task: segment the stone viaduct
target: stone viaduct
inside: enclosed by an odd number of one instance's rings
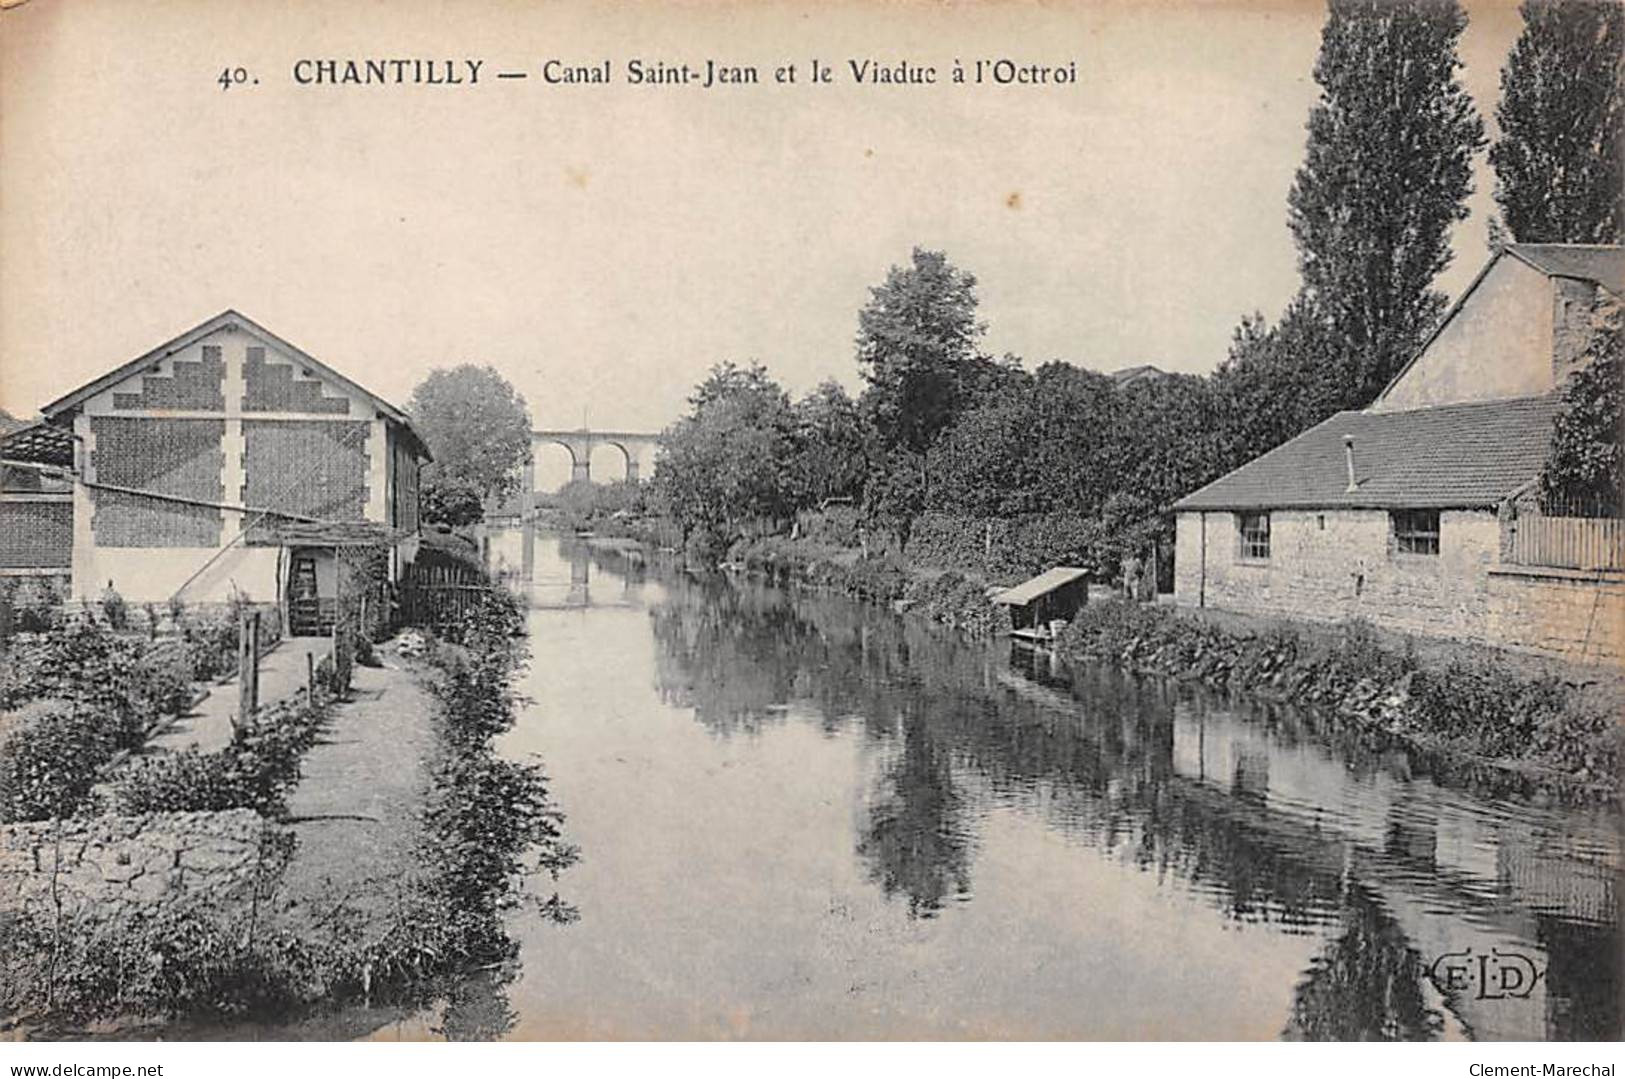
[[[658,444],[658,434],[617,431],[603,431],[581,428],[574,430],[532,430],[532,445],[554,444],[563,446],[570,454],[572,463],[571,482],[591,480],[590,460],[593,447],[600,445],[610,445],[621,451],[625,462],[625,480],[635,483],[640,477],[640,459],[651,459]],[[524,491],[535,491],[535,475],[534,464],[526,464]]]

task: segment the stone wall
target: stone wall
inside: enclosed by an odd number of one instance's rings
[[[1609,305],[1605,295],[1600,296],[1595,283],[1569,278],[1556,278],[1553,290],[1553,377],[1555,386],[1561,386],[1564,380],[1579,367],[1579,362],[1586,354],[1592,339],[1596,320],[1606,313],[1599,308],[1599,299],[1604,309]]]
[[[1625,575],[1592,573],[1554,568],[1503,566],[1493,569],[1488,576],[1488,609],[1485,638],[1489,642],[1582,662],[1618,664],[1625,660]]]
[[[1318,621],[1360,618],[1391,631],[1469,641],[1587,662],[1617,659],[1625,653],[1625,579],[1599,580],[1598,575],[1501,565],[1501,523],[1490,511],[1443,511],[1440,515],[1440,553],[1434,556],[1398,552],[1387,510],[1272,511],[1270,559],[1241,559],[1238,516],[1232,512],[1183,513],[1178,516],[1175,567],[1177,604]]]
[[[21,911],[50,918],[60,902],[63,919],[107,919],[157,908],[182,900],[203,900],[215,907],[249,901],[257,873],[273,875],[281,870],[287,846],[266,840],[278,834],[255,811],[244,809],[217,812],[167,813],[128,817],[110,816],[0,826],[0,913]]]

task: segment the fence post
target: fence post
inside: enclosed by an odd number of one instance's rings
[[[307,706],[314,706],[315,675],[315,664],[314,653],[307,650],[305,654],[307,662]]]
[[[259,611],[243,612],[239,627],[239,692],[238,725],[247,725],[257,708],[259,644],[258,638],[260,619]]]

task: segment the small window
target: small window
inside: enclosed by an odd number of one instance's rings
[[[1267,560],[1270,556],[1270,518],[1268,513],[1239,514],[1240,540],[1240,558],[1248,560]]]
[[[1397,550],[1401,553],[1423,555],[1438,555],[1440,550],[1440,535],[1439,514],[1438,510],[1406,510],[1392,512],[1391,517]]]

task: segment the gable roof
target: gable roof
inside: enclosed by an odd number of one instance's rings
[[[411,424],[405,412],[233,309],[228,309],[138,357],[47,404],[40,410],[47,419],[53,419],[99,393],[222,328],[235,325],[246,329],[348,391],[366,399],[379,413],[400,426],[415,444],[422,460],[432,459],[426,446]]]
[[[1336,415],[1175,503],[1174,510],[1231,510],[1309,508],[1491,508],[1537,476],[1547,456],[1559,399],[1548,396],[1461,404],[1394,412],[1347,411]],[[1357,488],[1349,492],[1344,436],[1353,436]]]
[[[1616,293],[1625,292],[1625,247],[1612,245],[1549,244],[1513,244],[1506,247],[1507,252],[1548,276],[1567,277],[1592,281]]]
[[[1546,244],[1510,244],[1495,252],[1420,345],[1387,383],[1376,399],[1380,402],[1411,370],[1460,311],[1503,256],[1510,256],[1548,277],[1566,277],[1592,281],[1617,294],[1625,293],[1625,246],[1612,245]]]
[[[1124,385],[1146,380],[1164,377],[1167,373],[1154,365],[1142,364],[1122,368],[1111,372],[1108,376],[1119,385]]]

